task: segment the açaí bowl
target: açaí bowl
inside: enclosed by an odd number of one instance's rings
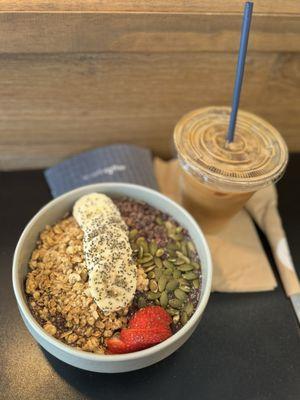
[[[14,291],[20,312],[26,326],[36,341],[50,353],[59,359],[76,367],[91,371],[108,373],[123,372],[144,368],[165,358],[178,349],[191,335],[197,326],[205,308],[211,291],[212,265],[209,249],[201,229],[189,213],[173,201],[156,191],[137,185],[122,183],[99,183],[78,188],[63,195],[53,200],[46,205],[33,217],[24,230],[19,240],[14,254],[12,275]],[[106,194],[112,197],[118,197],[127,196],[139,201],[143,201],[173,217],[181,225],[187,229],[195,245],[202,264],[202,280],[200,288],[201,292],[198,305],[192,317],[177,333],[163,342],[150,348],[133,353],[118,355],[101,355],[90,353],[75,349],[54,338],[45,332],[32,315],[27,304],[24,288],[24,280],[27,273],[27,265],[39,234],[47,224],[53,224],[63,217],[65,213],[71,210],[76,200],[82,196],[92,192],[97,192]]]

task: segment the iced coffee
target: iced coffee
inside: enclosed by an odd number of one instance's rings
[[[181,168],[180,183],[183,206],[191,212],[198,221],[205,232],[214,233],[222,229],[226,224],[244,205],[254,192],[277,181],[284,173],[288,159],[288,152],[286,144],[278,131],[270,124],[257,116],[245,111],[239,111],[235,132],[235,137],[233,143],[228,143],[226,139],[230,115],[230,107],[209,107],[192,111],[181,118],[175,128],[174,139]]]

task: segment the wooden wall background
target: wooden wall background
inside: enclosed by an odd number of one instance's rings
[[[175,123],[183,113],[201,106],[230,104],[234,77],[243,2],[239,0],[173,1],[163,0],[54,0],[50,1],[24,0],[0,0],[0,170],[43,167],[83,150],[114,142],[129,142],[151,147],[159,155],[167,157],[172,154],[172,133]],[[255,5],[245,82],[240,107],[256,113],[267,119],[281,131],[292,151],[300,151],[300,2],[293,0],[256,0]]]

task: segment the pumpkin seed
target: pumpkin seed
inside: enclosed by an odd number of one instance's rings
[[[182,285],[189,285],[189,282],[181,277],[181,278],[178,279],[179,284]]]
[[[153,271],[155,270],[151,270],[147,275],[148,278],[151,279],[155,278],[156,276],[155,272]]]
[[[163,275],[163,273],[162,269],[156,268],[154,270],[155,274],[155,277],[158,282],[159,278]]]
[[[133,252],[135,252],[139,250],[139,248],[137,244],[133,242],[132,244],[131,242],[131,247]]]
[[[138,258],[141,259],[143,258],[144,250],[142,246],[139,246]]]
[[[181,242],[180,241],[176,241],[176,250],[180,250],[181,248]]]
[[[159,217],[157,217],[156,220],[155,220],[158,225],[163,225],[163,220]]]
[[[154,261],[152,260],[150,260],[150,261],[143,264],[141,266],[144,268],[154,265]]]
[[[142,240],[140,244],[144,249],[144,253],[149,253],[149,245],[147,241],[145,239],[143,242]]]
[[[167,268],[171,268],[172,269],[173,268],[173,264],[169,261],[168,260],[164,260],[163,263],[164,267]]]
[[[164,253],[164,249],[160,248],[158,249],[157,250],[155,255],[157,256],[155,257],[161,257]]]
[[[168,251],[177,250],[177,246],[176,243],[170,242],[169,244],[168,242],[167,249]]]
[[[166,291],[164,291],[161,293],[160,300],[160,305],[165,308],[168,304],[168,297]]]
[[[150,291],[150,292],[147,293],[147,298],[150,300],[155,300],[159,298],[160,297],[160,293],[155,293]]]
[[[170,233],[169,236],[172,239],[176,241],[180,241],[184,239],[184,238],[183,234],[179,233],[178,234],[174,233]]]
[[[176,253],[177,257],[183,260],[188,264],[190,263],[190,259],[184,255],[184,254],[179,251],[176,251]]]
[[[183,278],[187,280],[195,280],[197,278],[197,274],[194,274],[196,273],[189,271],[191,272],[187,272],[182,275]]]
[[[184,260],[180,258],[179,258],[175,260],[174,264],[177,266],[181,265],[185,263],[185,260]]]
[[[201,267],[199,263],[195,262],[191,262],[191,265],[195,268],[193,269],[199,270]]]
[[[193,304],[190,302],[188,302],[184,309],[185,309],[186,314],[189,316],[191,316],[193,312],[194,308]]]
[[[146,299],[143,297],[139,297],[138,300],[138,308],[142,308],[146,306]]]
[[[188,255],[187,252],[187,245],[185,241],[182,241],[181,244],[180,249],[183,255],[187,256]]]
[[[155,265],[150,265],[152,266],[149,266],[143,270],[147,273],[155,269]]]
[[[138,233],[138,230],[136,229],[132,229],[131,231],[130,229],[129,235],[129,239],[132,240],[135,238]]]
[[[173,264],[174,264],[174,263],[177,259],[173,257],[170,257],[166,260],[168,261]]]
[[[182,252],[181,253],[178,249],[176,252],[177,257],[181,257],[179,258],[183,257],[184,258],[185,257]]]
[[[141,242],[141,241],[145,241],[145,238],[141,236],[142,237],[137,238],[136,242],[139,246]]]
[[[182,301],[176,298],[174,299],[170,299],[169,301],[169,305],[173,308],[177,309],[181,309],[182,305]]]
[[[163,292],[165,289],[167,282],[168,279],[167,278],[165,275],[162,275],[158,280],[158,290],[161,292]]]
[[[180,316],[180,322],[183,324],[181,325],[185,325],[186,324],[188,320],[188,316],[186,312],[184,311],[183,311]]]
[[[176,324],[179,322],[180,317],[179,313],[178,315],[173,316],[173,323]]]
[[[175,258],[176,256],[175,250],[168,250],[168,256],[171,258]]]
[[[174,280],[175,279],[177,279],[181,277],[181,272],[177,269],[175,269],[173,273]]]
[[[165,226],[168,232],[168,233],[175,232],[176,227],[171,221],[167,220],[166,222],[165,220]]]
[[[160,305],[160,300],[159,299],[155,299],[155,304]]]
[[[173,279],[169,281],[166,286],[166,290],[169,291],[174,291],[179,285],[179,284],[178,280],[174,279]]]
[[[167,269],[163,269],[165,270],[163,271],[165,275],[167,275],[170,279],[170,275],[174,274],[173,273],[173,269],[169,268],[165,268]]]
[[[164,274],[167,275],[172,275],[173,273],[173,269],[169,268],[167,268],[164,270]]]
[[[157,293],[158,289],[158,285],[156,281],[153,279],[151,279],[149,283],[149,288],[151,291],[152,292]]]
[[[191,258],[193,258],[195,256],[196,252],[195,248],[193,244],[188,244],[192,242],[188,242],[187,245],[187,253],[188,253],[187,255]]]
[[[159,258],[158,257],[154,257],[154,262],[157,267],[162,268],[163,264],[162,265],[162,260]]]
[[[176,233],[181,233],[183,229],[181,226],[177,226],[179,227],[176,227],[175,232]]]
[[[200,285],[199,279],[195,279],[194,281],[193,279],[193,285],[195,289],[198,289]]]
[[[165,310],[172,316],[180,314],[179,313],[179,311],[173,308],[169,307]]]
[[[143,264],[144,264],[152,260],[153,260],[153,256],[149,253],[144,253],[144,255],[142,259],[140,259],[140,263]]]
[[[183,291],[180,289],[176,289],[174,292],[175,297],[180,300],[185,301],[187,298],[187,294]]]
[[[190,241],[188,241],[187,244],[187,248],[190,252],[195,253],[196,251],[194,244]]]
[[[152,240],[149,246],[149,250],[152,256],[154,256],[156,254],[157,248],[157,243],[153,240]]]
[[[143,248],[144,252],[144,253],[148,253],[149,251],[148,243],[147,242],[144,237],[139,237],[136,242],[139,246]]]
[[[182,265],[181,265],[177,267],[179,271],[186,272],[191,271],[193,270],[193,266],[190,264],[184,264]]]
[[[181,284],[179,285],[179,289],[180,289],[186,293],[189,293],[191,289],[188,285],[186,285]]]

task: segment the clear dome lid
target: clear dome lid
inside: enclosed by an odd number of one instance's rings
[[[234,142],[227,144],[226,139],[231,109],[227,107],[209,107],[192,111],[181,118],[175,127],[174,138],[179,160],[184,169],[204,182],[220,190],[237,192],[257,190],[277,181],[283,175],[288,159],[288,152],[286,144],[278,131],[270,124],[256,115],[243,111],[238,111]]]

